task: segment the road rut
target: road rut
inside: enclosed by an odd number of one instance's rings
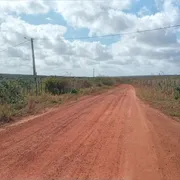
[[[147,105],[137,98],[133,87],[129,85],[121,85],[105,93],[94,96],[89,96],[73,103],[63,105],[58,109],[26,122],[6,128],[0,131],[0,179],[4,180],[15,179],[73,179],[112,180],[180,180],[180,124]]]

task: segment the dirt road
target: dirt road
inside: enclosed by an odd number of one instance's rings
[[[0,180],[11,179],[63,179],[72,180],[75,178],[81,179],[98,180],[180,180],[180,123],[168,118],[168,117],[144,104],[136,97],[134,87],[127,85],[123,85],[100,95],[87,97],[70,104],[61,106],[58,110],[53,111],[41,117],[35,119],[0,131]]]

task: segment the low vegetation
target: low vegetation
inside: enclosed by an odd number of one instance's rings
[[[42,78],[39,78],[37,82],[37,96],[36,91],[34,80],[30,78],[26,79],[21,78],[11,79],[1,79],[0,82],[0,123],[10,122],[18,117],[25,116],[29,114],[34,114],[43,110],[49,107],[61,104],[69,99],[76,99],[80,96],[93,93],[114,85],[118,82],[115,78],[102,77],[92,78],[76,78],[54,77],[46,77]]]
[[[34,80],[30,75],[28,78],[18,77],[14,78],[10,77],[6,78],[0,78],[0,123],[4,123],[12,121],[18,117],[26,116],[30,114],[35,114],[50,107],[58,105],[63,103],[70,99],[74,99],[75,100],[81,96],[100,92],[108,87],[124,83],[129,84],[133,84],[136,88],[138,96],[145,101],[149,103],[154,107],[159,109],[165,113],[176,118],[176,119],[180,119],[180,76],[157,76],[137,77],[115,78],[105,77],[87,78],[47,77],[38,77],[37,84],[37,95]]]
[[[164,113],[173,117],[177,120],[180,120],[180,77],[178,76],[158,76],[156,77],[150,77],[135,79],[132,81],[135,86],[137,90],[137,95],[142,99],[150,104],[154,107],[161,110]]]

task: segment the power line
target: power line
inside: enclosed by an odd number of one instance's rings
[[[167,29],[176,28],[180,27],[180,24],[175,25],[162,27],[151,29],[140,30],[132,32],[120,33],[112,34],[102,35],[90,36],[74,37],[66,37],[65,40],[74,40],[78,39],[76,40],[87,39],[92,39],[105,38],[112,37],[121,36],[128,35],[137,34],[149,32],[161,30]],[[47,38],[34,38],[34,40],[50,40]]]
[[[123,33],[111,34],[96,36],[92,36],[76,37],[68,37],[64,39],[67,40],[74,40],[79,39],[77,40],[85,39],[89,39],[104,38],[111,37],[122,36],[126,35],[137,34],[149,32],[161,30],[173,28],[177,28],[180,27],[180,24],[176,25],[162,27],[151,29],[140,30],[132,32]],[[50,39],[43,38],[41,39],[36,39],[39,40],[48,40]]]
[[[124,33],[110,34],[98,36],[94,36],[88,37],[90,36],[78,37],[74,38],[74,37],[65,38],[65,40],[69,40],[84,39],[91,39],[100,38],[113,37],[126,35],[137,34],[149,32],[161,30],[173,28],[177,28],[180,27],[180,24],[176,25],[161,27],[152,29],[148,29],[142,30],[131,32]],[[11,47],[16,47],[21,45],[29,41],[28,39],[20,43],[13,46]],[[41,38],[39,39],[33,39],[36,40],[50,40],[46,38]],[[6,51],[6,49],[2,50],[0,52]]]
[[[134,34],[138,34],[148,32],[161,30],[173,28],[177,28],[180,27],[180,25],[172,25],[174,26],[169,26],[157,28],[151,29],[141,30],[132,32],[122,33],[112,34],[97,36],[85,37],[71,38],[65,38],[69,40],[74,39],[84,39],[88,38],[86,39],[99,38],[111,37],[118,36],[129,35]]]
[[[24,41],[13,46],[11,46],[12,48],[15,47],[19,46],[29,41],[26,41],[28,40]],[[5,50],[1,50],[0,52],[6,51],[8,49],[3,49]]]

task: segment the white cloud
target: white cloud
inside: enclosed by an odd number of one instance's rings
[[[145,6],[143,6],[138,13],[139,16],[142,17],[146,15],[150,15],[151,13],[151,11]]]
[[[1,45],[0,50],[1,62],[0,71],[6,73],[32,73],[31,52],[30,41],[18,47],[11,47],[23,41],[25,36],[35,38],[35,50],[37,69],[38,74],[53,74],[60,75],[69,71],[76,75],[92,75],[92,67],[96,68],[97,73],[108,75],[130,75],[158,73],[163,70],[166,73],[178,73],[179,71],[177,67],[180,63],[180,43],[177,39],[177,29],[172,29],[122,36],[119,41],[110,45],[104,45],[99,42],[86,42],[77,40],[72,42],[65,40],[63,36],[67,31],[67,27],[59,25],[49,24],[33,25],[26,22],[20,18],[20,14],[24,13],[29,14],[35,14],[46,13],[51,10],[60,13],[64,18],[68,24],[75,28],[89,28],[90,35],[97,34],[106,34],[126,32],[163,27],[171,25],[180,24],[180,10],[176,5],[180,0],[156,0],[156,4],[160,11],[152,15],[147,9],[142,7],[139,16],[131,13],[124,10],[129,10],[135,1],[129,0],[118,1],[114,0],[110,2],[104,1],[44,1],[40,0],[38,1],[17,1],[10,4],[4,1],[0,5],[0,33],[1,31],[0,42]],[[52,19],[45,18],[49,21]]]
[[[3,35],[0,38],[3,45],[0,50],[1,58],[0,62],[4,65],[0,72],[17,73],[17,69],[18,67],[18,73],[24,72],[24,68],[28,69],[25,72],[26,73],[31,73],[32,64],[31,61],[31,52],[30,41],[17,47],[12,47],[15,45],[25,40],[24,37],[31,37],[35,38],[34,43],[37,69],[38,73],[45,74],[57,74],[62,72],[57,70],[57,67],[64,69],[81,68],[85,69],[94,64],[97,64],[97,61],[103,61],[112,58],[108,52],[107,47],[99,42],[85,42],[75,41],[71,42],[64,39],[63,36],[67,29],[66,27],[58,25],[47,24],[43,25],[32,25],[18,18],[9,15],[5,21],[1,25],[1,30],[8,30],[1,34]],[[54,67],[56,70],[54,73]],[[48,69],[48,72],[44,71]],[[26,63],[26,67],[24,67]],[[3,60],[6,59],[6,61]]]
[[[47,24],[37,25],[32,25],[24,21],[19,18],[14,17],[10,15],[8,15],[4,21],[3,20],[0,27],[1,31],[5,31],[3,33],[3,38],[6,38],[7,41],[13,42],[17,42],[17,40],[22,39],[25,37],[42,38],[47,38],[47,37],[52,38],[54,38],[52,39],[61,37],[66,33],[67,29],[66,27],[58,25]]]
[[[82,28],[84,27],[90,29],[90,35],[95,34],[101,34],[116,33],[120,31],[130,28],[128,27],[132,27],[136,18],[134,15],[129,14],[122,11],[130,8],[132,4],[133,0],[127,0],[119,1],[115,0],[109,1],[101,0],[103,1],[86,1],[80,0],[82,1],[67,1],[69,2],[61,1],[57,2],[57,12],[59,12],[65,19],[69,24],[76,28]]]
[[[27,14],[33,14],[46,13],[50,10],[50,6],[49,8],[48,4],[41,0],[35,0],[37,1],[31,0],[23,0],[17,1],[19,0],[14,0],[12,1],[8,0],[6,1],[1,1],[0,4],[0,13],[10,13],[15,12],[13,13],[20,14],[24,13]]]
[[[45,19],[48,21],[52,21],[52,18],[48,17]]]

